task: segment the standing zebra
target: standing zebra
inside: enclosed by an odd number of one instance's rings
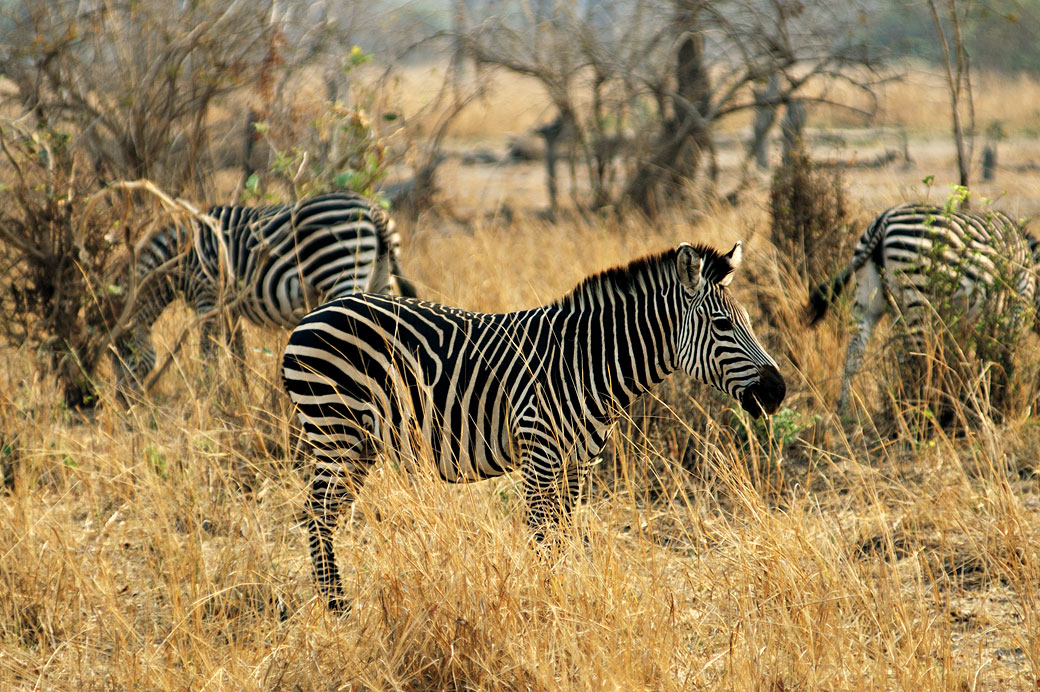
[[[838,275],[812,290],[806,313],[813,326],[824,317],[831,302],[838,296],[855,273],[857,285],[854,312],[858,328],[849,345],[845,363],[838,411],[847,410],[851,380],[858,372],[871,332],[891,304],[903,323],[905,354],[921,353],[925,346],[925,323],[938,311],[952,307],[971,317],[977,317],[983,309],[1008,313],[1008,328],[1015,329],[1031,316],[1037,294],[1036,240],[1022,231],[1019,225],[1003,213],[958,211],[925,204],[903,204],[884,211],[871,223],[857,243],[850,263]],[[1018,297],[1006,306],[1002,301],[1007,291]]]
[[[291,328],[311,309],[325,301],[359,291],[382,292],[393,290],[403,295],[415,296],[414,288],[401,275],[399,264],[399,240],[388,214],[367,199],[354,193],[332,193],[304,199],[294,204],[260,207],[220,206],[210,209],[216,229],[193,218],[189,224],[169,226],[151,237],[137,253],[135,271],[138,293],[131,325],[115,342],[118,390],[141,383],[155,365],[155,352],[150,339],[151,326],[169,303],[178,298],[184,298],[199,315],[210,315],[224,307],[231,318],[245,317],[258,326]],[[202,349],[209,351],[219,321],[210,318],[203,324]]]
[[[341,607],[341,590],[331,539],[341,509],[352,502],[379,451],[403,458],[430,458],[446,482],[484,480],[520,468],[524,485],[530,525],[539,539],[571,511],[589,461],[601,452],[614,414],[679,368],[731,395],[753,416],[776,411],[785,395],[785,383],[774,362],[754,336],[747,313],[726,290],[743,253],[739,242],[729,254],[690,244],[589,277],[564,298],[545,306],[513,313],[483,314],[411,299],[359,293],[327,304],[310,313],[292,333],[283,358],[283,377],[316,461],[309,501],[310,550],[317,581],[333,610]]]

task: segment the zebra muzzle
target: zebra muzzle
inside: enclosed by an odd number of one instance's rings
[[[754,418],[760,417],[763,413],[770,414],[774,413],[779,407],[786,395],[786,383],[776,367],[772,365],[764,365],[759,367],[759,377],[756,383],[746,388],[740,395],[741,406]]]

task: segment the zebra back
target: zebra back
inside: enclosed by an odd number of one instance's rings
[[[143,240],[136,253],[136,280],[140,288],[130,333],[116,340],[118,359],[139,379],[152,368],[155,359],[148,332],[168,303],[181,296],[203,317],[225,311],[259,325],[276,328],[292,328],[309,310],[324,302],[358,291],[383,292],[397,290],[414,294],[414,288],[400,275],[400,242],[388,214],[368,199],[353,193],[333,193],[304,199],[296,203],[255,207],[228,205],[211,207],[206,218],[169,226]],[[126,379],[120,367],[120,380]]]
[[[925,299],[957,294],[967,296],[993,293],[1006,290],[1031,302],[1035,288],[1032,254],[1025,234],[1017,223],[1005,214],[994,210],[974,212],[948,209],[929,205],[908,205],[892,208],[881,216],[860,242],[852,263],[857,268],[865,263],[867,253],[885,274],[890,290],[904,289]],[[866,248],[866,243],[875,243],[875,248]]]
[[[971,212],[924,204],[904,204],[887,209],[874,219],[859,239],[849,264],[831,279],[818,285],[812,290],[805,311],[809,324],[814,325],[824,317],[831,303],[839,296],[854,274],[871,262],[888,277],[886,287],[906,277],[922,293],[940,293],[958,290],[966,292],[978,287],[992,287],[995,282],[1009,282],[1017,293],[1032,303],[1035,290],[1035,244],[1014,220],[999,211]],[[959,289],[937,285],[947,282],[934,280],[940,274],[961,285]]]

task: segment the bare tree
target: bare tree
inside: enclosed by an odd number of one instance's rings
[[[699,175],[705,161],[714,160],[712,130],[721,119],[747,109],[776,108],[797,98],[809,102],[830,102],[825,85],[841,80],[873,98],[873,87],[883,78],[873,57],[855,40],[856,8],[814,0],[801,2],[742,0],[637,0],[627,3],[516,0],[511,3],[496,3],[493,15],[471,23],[463,44],[476,61],[497,66],[539,80],[562,119],[574,130],[577,155],[584,164],[595,207],[627,201],[649,213],[683,193],[687,185]],[[772,81],[777,88],[755,95],[753,86]],[[625,158],[618,157],[623,141],[628,148]]]
[[[962,31],[962,24],[972,5],[968,0],[944,0],[941,12],[937,0],[928,0],[928,6],[942,51],[942,61],[951,101],[952,130],[957,153],[959,184],[966,188],[970,186],[970,167],[974,152],[975,132],[975,117],[970,68],[970,60]],[[967,118],[967,132],[963,120]]]
[[[87,3],[70,0],[28,0],[4,7],[0,60],[15,89],[12,98],[41,128],[72,133],[89,155],[96,175],[105,182],[122,178],[149,178],[168,189],[178,192],[195,183],[200,193],[206,190],[205,178],[213,168],[209,152],[214,105],[231,91],[248,86],[262,93],[273,93],[295,69],[316,57],[326,45],[328,20],[304,16],[302,4],[295,15],[280,12],[274,0],[252,0],[230,3],[208,0],[179,5],[157,0],[105,0]]]
[[[699,34],[690,32],[683,37],[678,51],[675,75],[675,88],[671,95],[671,116],[662,119],[660,135],[652,151],[652,157],[642,162],[635,175],[630,178],[625,196],[645,212],[654,213],[667,198],[680,198],[687,182],[696,178],[704,152],[713,152],[709,120],[705,117],[711,106],[711,82],[704,57],[703,37]],[[696,21],[692,18],[685,21]]]
[[[460,40],[477,64],[500,67],[539,80],[557,113],[560,128],[572,133],[576,150],[592,190],[592,207],[611,203],[620,172],[616,154],[623,141],[642,124],[644,113],[640,101],[648,96],[646,84],[655,80],[668,50],[661,20],[663,0],[638,0],[632,3],[570,2],[563,0],[523,1],[496,6],[490,16],[469,18],[466,26],[471,27]]]
[[[768,137],[776,118],[780,83],[778,74],[774,73],[761,88],[752,86],[755,103],[755,113],[751,139],[748,145],[749,155],[753,157],[757,168],[764,170],[768,168]]]

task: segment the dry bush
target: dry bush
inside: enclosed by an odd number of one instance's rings
[[[203,0],[178,8],[161,1],[111,2],[101,8],[74,2],[29,0],[2,10],[5,31],[0,43],[8,86],[1,95],[4,104],[39,127],[76,133],[79,146],[88,154],[94,173],[104,181],[146,178],[177,194],[187,191],[196,198],[209,199],[213,169],[226,154],[227,141],[215,141],[231,127],[237,133],[247,125],[244,111],[232,114],[230,125],[216,116],[233,93],[255,93],[261,98],[282,97],[300,71],[342,48],[349,23],[339,24],[329,17],[326,8],[304,2],[284,9],[267,0],[230,4]]]
[[[824,171],[816,167],[808,151],[803,146],[797,146],[785,156],[785,161],[773,174],[769,198],[771,216],[770,241],[807,281],[816,281],[830,275],[846,261],[850,247],[855,240],[849,232],[849,213],[843,177],[840,171]]]
[[[56,375],[64,392],[63,398],[68,407],[93,406],[96,397],[91,377],[108,341],[100,309],[117,246],[111,236],[119,220],[112,208],[97,199],[95,189],[65,135],[47,130],[26,131],[13,126],[0,129],[0,143],[4,156],[4,179],[11,181],[1,194],[0,212],[0,319],[3,338],[8,347],[21,348],[38,355],[42,371]]]
[[[0,334],[6,346],[35,354],[34,370],[40,375],[56,378],[63,392],[62,401],[67,408],[94,408],[103,389],[97,380],[112,343],[133,322],[138,283],[133,274],[132,255],[141,240],[161,224],[176,221],[175,214],[186,215],[181,204],[170,199],[148,181],[123,182],[101,189],[97,180],[86,174],[83,152],[63,133],[42,129],[30,131],[12,124],[0,130],[0,145],[4,158],[0,179],[11,181],[0,189],[4,203],[0,212]],[[153,192],[151,208],[136,194],[144,190]]]
[[[260,71],[281,27],[269,20],[262,3],[227,7],[207,2],[196,3],[182,13],[161,2],[109,3],[103,10],[74,3],[29,1],[17,8],[5,8],[6,31],[0,47],[13,87],[5,96],[40,127],[76,132],[96,174],[106,180],[148,177],[178,192],[193,183],[204,183],[205,173],[200,167],[208,152],[210,131],[209,110],[216,101]]]

